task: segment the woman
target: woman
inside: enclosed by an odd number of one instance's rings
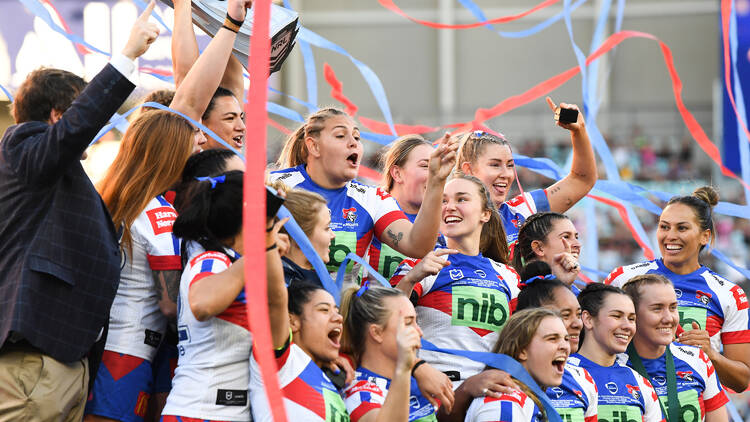
[[[499,216],[484,185],[476,177],[461,175],[446,184],[442,208],[440,231],[444,235],[448,249],[439,249],[430,253],[417,263],[405,261],[390,281],[402,291],[416,299],[417,314],[426,339],[442,348],[481,351],[489,352],[496,342],[498,335],[514,308],[518,290],[519,275],[508,265],[508,250]],[[484,365],[462,357],[456,357],[434,352],[423,351],[420,356],[450,377],[456,387],[468,378],[482,371]],[[443,258],[450,254],[449,261]]]
[[[361,184],[355,181],[363,152],[358,130],[349,114],[334,108],[326,108],[313,114],[287,140],[278,163],[284,170],[272,172],[270,176],[271,181],[280,180],[291,187],[300,187],[320,194],[327,200],[331,215],[331,227],[336,236],[331,245],[328,266],[329,271],[337,271],[349,252],[364,258],[373,235],[387,245],[408,256],[419,257],[427,253],[434,247],[439,225],[439,215],[428,211],[418,213],[412,226],[394,199],[382,189]],[[456,141],[446,134],[430,156],[428,180],[423,202],[427,210],[438,209],[445,181],[454,166],[457,147]],[[348,277],[359,277],[351,273],[352,263]]]
[[[302,189],[290,189],[281,182],[277,182],[272,186],[285,197],[284,204],[307,237],[320,258],[325,264],[329,259],[329,250],[331,242],[335,236],[331,228],[331,214],[327,206],[326,200],[319,194]],[[312,265],[306,257],[299,246],[293,239],[289,239],[288,251],[282,250],[282,260],[284,271],[284,276],[287,286],[299,282],[306,282],[320,285],[322,288],[322,283]]]
[[[699,263],[700,253],[715,237],[711,208],[718,203],[718,195],[712,187],[700,187],[690,196],[679,196],[671,199],[660,215],[657,228],[657,238],[662,258],[615,269],[604,282],[619,287],[636,275],[656,273],[662,275],[673,282],[677,296],[680,324],[685,331],[678,338],[679,343],[700,347],[711,360],[723,385],[737,391],[744,391],[750,381],[750,313],[746,296],[743,289]]]
[[[212,81],[203,80],[206,89],[201,95],[209,101],[203,104],[203,108],[197,107],[197,114],[193,118],[201,118],[203,124],[229,145],[238,150],[242,148],[244,144],[245,128],[242,102],[244,91],[244,84],[242,72],[242,66],[236,58],[228,54],[216,59],[211,66]],[[174,0],[174,24],[172,36],[172,61],[175,85],[180,87],[191,69],[199,58],[199,49],[193,29],[191,2],[187,0]],[[206,146],[207,149],[222,149],[227,148],[209,136]],[[217,63],[226,63],[226,68],[223,73],[215,71]]]
[[[366,282],[360,289],[353,285],[343,294],[342,305],[345,323],[342,338],[342,348],[349,353],[358,364],[353,381],[344,392],[345,402],[352,422],[405,421],[436,422],[435,408],[421,393],[412,374],[414,367],[417,362],[416,351],[420,346],[421,330],[417,324],[415,310],[408,298],[400,290],[381,287],[372,287]]]
[[[166,329],[167,319],[176,315],[175,295],[180,275],[179,241],[173,236],[171,228],[176,216],[175,210],[163,195],[178,179],[184,165],[195,148],[193,128],[185,119],[165,111],[150,111],[143,114],[130,125],[121,143],[118,154],[97,188],[115,223],[122,231],[120,242],[122,267],[118,290],[111,308],[107,340],[102,359],[85,412],[87,421],[106,420],[142,420],[153,385],[152,364]],[[134,413],[133,409],[143,409]]]
[[[635,371],[616,362],[617,355],[625,351],[636,330],[635,323],[636,316],[632,300],[621,289],[598,283],[591,283],[577,296],[582,309],[583,337],[579,351],[568,358],[568,364],[587,370],[593,378],[598,390],[598,419],[610,421],[617,420],[624,421],[663,422],[664,418],[658,403],[657,395],[650,383]]]
[[[349,421],[345,405],[339,393],[339,387],[332,382],[327,367],[338,359],[343,321],[332,295],[319,285],[302,282],[293,283],[288,289],[284,281],[283,269],[277,245],[279,229],[287,220],[283,220],[269,224],[266,237],[267,291],[272,340],[275,351],[279,382],[284,398],[287,416],[290,421]],[[254,421],[272,421],[271,414],[258,364],[253,357],[251,361],[250,399]],[[240,273],[238,277],[244,282],[244,276]]]
[[[578,352],[580,332],[582,328],[581,309],[576,297],[568,285],[551,275],[549,266],[541,261],[534,261],[525,267],[520,277],[524,280],[518,298],[517,311],[543,307],[558,312],[567,330],[571,353]],[[596,387],[591,376],[585,369],[565,364],[563,380],[560,386],[548,388],[546,392],[555,408],[564,420],[595,421],[597,413],[598,396]]]
[[[507,196],[516,177],[514,162],[510,145],[505,139],[485,132],[473,132],[463,135],[456,168],[464,173],[478,177],[490,190],[491,196],[502,218],[512,256],[520,224],[533,213],[545,211],[565,212],[587,194],[595,184],[597,178],[596,161],[585,127],[583,116],[579,111],[576,123],[563,123],[558,121],[557,125],[570,131],[573,153],[573,158],[570,173],[562,179],[544,190],[535,190],[508,200]],[[557,114],[561,108],[578,110],[577,105],[561,103],[557,108],[548,96],[547,103]]]
[[[544,308],[522,310],[514,314],[503,329],[493,352],[507,355],[517,360],[542,389],[558,386],[562,382],[565,362],[570,352],[566,331],[560,318],[554,311]],[[465,419],[467,422],[504,421],[532,422],[548,420],[538,397],[524,384],[517,382],[520,389],[496,398],[492,397],[476,397],[470,406]]]
[[[244,282],[235,274],[242,271],[242,218],[243,172],[231,171],[213,179],[200,182],[190,202],[179,215],[174,225],[174,233],[185,242],[186,266],[180,280],[178,321],[180,354],[171,390],[162,413],[164,422],[175,422],[187,417],[209,420],[238,421],[250,421],[249,407],[246,400],[242,403],[227,398],[219,392],[226,390],[247,390],[250,354],[252,342],[245,309]]]
[[[728,416],[724,406],[729,400],[718,381],[714,368],[706,354],[698,348],[673,342],[674,336],[679,320],[676,295],[672,283],[663,276],[656,274],[646,274],[631,278],[623,288],[635,303],[637,331],[626,353],[620,356],[618,361],[636,370],[651,382],[660,398],[664,414],[671,420],[718,422],[728,422]],[[670,392],[676,400],[674,404],[674,417],[670,413],[669,398]]]
[[[513,266],[520,272],[532,262],[541,261],[547,264],[556,278],[570,287],[576,295],[580,292],[579,288],[573,284],[580,270],[578,260],[582,246],[578,238],[578,232],[570,219],[563,214],[552,212],[542,212],[531,215],[523,224],[519,230],[513,258]]]
[[[425,192],[429,175],[429,161],[433,148],[430,142],[426,140],[420,135],[405,135],[394,141],[388,148],[381,158],[383,171],[383,177],[382,188],[394,198],[409,220],[413,223],[420,209]],[[378,238],[374,237],[369,249],[370,265],[372,267],[387,279],[391,277],[398,266],[406,257],[389,246],[382,244]]]
[[[181,178],[173,193],[173,204],[178,213],[190,202],[191,191],[198,183],[197,177],[216,177],[226,172],[236,170],[245,172],[245,165],[241,157],[229,150],[223,149],[209,149],[193,155],[188,160],[182,173]]]

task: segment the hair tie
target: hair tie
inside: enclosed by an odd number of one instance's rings
[[[522,289],[529,286],[530,285],[534,282],[542,280],[553,280],[557,278],[552,274],[549,274],[544,276],[539,275],[532,277],[524,281],[519,282],[518,286],[521,290]]]
[[[370,285],[369,279],[367,280],[365,280],[359,290],[357,291],[356,296],[356,297],[360,297],[369,289]]]
[[[211,189],[214,189],[218,183],[224,183],[226,178],[225,174],[220,176],[216,177],[195,177],[195,179],[202,182],[205,181],[210,181],[211,185]]]

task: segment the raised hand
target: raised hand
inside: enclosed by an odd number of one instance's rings
[[[560,109],[562,108],[569,109],[573,109],[578,111],[578,120],[574,123],[565,123],[557,121],[557,125],[572,132],[576,132],[580,131],[585,128],[585,124],[583,114],[577,105],[573,104],[561,103],[559,105],[555,105],[554,101],[547,95],[546,101],[551,110],[555,113],[555,118],[559,117]]]
[[[458,253],[458,251],[454,249],[438,249],[430,252],[415,265],[415,267],[403,278],[415,284],[425,278],[431,275],[435,275],[446,266],[450,265],[450,262],[446,259],[442,258],[443,256]]]
[[[436,369],[428,364],[422,364],[415,370],[413,375],[422,394],[436,409],[440,406],[444,407],[447,413],[451,413],[455,398],[452,383],[446,374]]]
[[[563,238],[561,239],[563,243],[565,251],[554,255],[552,269],[553,274],[561,281],[567,284],[572,284],[580,271],[580,267],[577,256],[573,254],[571,246],[567,239]]]
[[[232,18],[238,21],[244,21],[245,19],[247,9],[251,8],[252,4],[252,0],[229,0],[227,4],[227,14]]]
[[[151,1],[141,15],[136,20],[133,26],[128,40],[122,51],[122,54],[132,60],[134,60],[144,54],[159,35],[159,29],[155,24],[148,21],[149,18],[155,6],[155,0]]]
[[[447,133],[438,141],[438,146],[433,151],[430,157],[429,168],[430,176],[444,181],[448,177],[455,166],[459,144],[457,138],[452,137]]]
[[[397,333],[396,332],[397,354],[397,370],[409,373],[417,360],[416,353],[421,345],[421,334],[416,325],[414,324],[406,326],[403,311],[399,311]]]

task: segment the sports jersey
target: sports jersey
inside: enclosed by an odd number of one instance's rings
[[[531,398],[521,391],[515,390],[508,394],[504,394],[497,398],[489,397],[480,397],[474,398],[466,414],[465,421],[468,422],[539,422],[543,421],[541,412],[539,408]]]
[[[190,258],[181,278],[178,307],[178,363],[168,398],[162,414],[212,420],[239,421],[250,421],[248,394],[249,363],[252,341],[246,311],[244,289],[224,311],[203,321],[198,321],[191,310],[189,292],[191,285],[201,279],[226,270],[231,264],[230,256],[239,259],[239,254],[229,248],[224,252],[206,251],[194,242],[188,244]]]
[[[597,422],[598,392],[592,376],[585,369],[566,364],[561,385],[556,387],[550,387],[545,391],[553,406],[558,412],[564,422]]]
[[[180,242],[172,233],[172,225],[178,215],[170,203],[161,195],[149,201],[145,209],[138,215],[130,228],[132,240],[132,254],[123,248],[120,283],[110,311],[109,329],[105,349],[153,361],[166,329],[166,317],[162,314],[158,304],[160,299],[158,295],[152,271],[181,270]]]
[[[498,210],[502,220],[508,246],[509,246],[510,256],[512,256],[518,237],[519,229],[528,217],[534,213],[550,211],[550,206],[545,190],[536,190],[527,192],[523,196],[519,195],[501,204]]]
[[[370,410],[381,408],[385,401],[390,387],[391,380],[360,366],[356,371],[354,379],[344,393],[346,407],[352,422],[356,422]],[[430,403],[420,392],[416,380],[412,377],[410,386],[409,409],[409,422],[436,422],[437,420],[434,407]]]
[[[662,259],[654,260],[617,268],[606,278],[605,283],[621,287],[630,279],[637,275],[652,273],[663,275],[674,284],[681,327],[686,330],[692,330],[692,322],[696,322],[701,328],[707,330],[710,336],[712,347],[719,352],[722,344],[750,343],[750,315],[747,298],[743,290],[737,285],[727,280],[703,265],[694,272],[684,275],[675,274],[664,265]]]
[[[728,402],[728,397],[721,387],[715,370],[709,358],[700,348],[672,342],[669,347],[674,359],[676,374],[676,384],[680,409],[680,419],[684,421],[704,421],[706,413],[718,409]],[[666,359],[664,355],[655,359],[648,359],[641,357],[642,362],[665,409],[668,407],[666,369]],[[622,354],[618,356],[618,363],[632,366],[627,354]]]
[[[348,422],[349,418],[345,404],[335,386],[324,373],[300,347],[293,343],[288,343],[280,350],[276,351],[276,360],[278,371],[279,385],[283,395],[287,417],[289,421],[323,422]],[[254,422],[272,422],[272,417],[261,375],[259,365],[253,355],[250,364],[251,377],[250,394],[253,417]]]
[[[269,176],[270,181],[280,180],[291,188],[298,187],[320,194],[327,200],[327,205],[331,213],[331,228],[335,235],[330,245],[330,257],[327,267],[331,272],[336,272],[348,253],[353,252],[362,258],[366,255],[373,235],[377,238],[382,240],[382,233],[392,222],[407,218],[394,199],[382,188],[365,185],[353,180],[348,182],[344,187],[336,189],[328,189],[321,187],[311,180],[304,165],[272,172]],[[350,274],[354,263],[350,261],[346,271]]]
[[[515,306],[518,294],[519,275],[511,267],[494,261],[480,254],[473,256],[454,254],[449,257],[450,264],[435,275],[427,277],[415,285],[414,290],[419,297],[416,308],[417,317],[425,339],[441,348],[488,352],[492,350],[502,329]],[[453,381],[461,381],[482,371],[485,365],[463,357],[428,351],[420,351],[420,356],[440,371],[447,372]],[[395,285],[412,268],[413,260],[405,260],[391,279],[391,283]]]
[[[385,278],[388,279],[392,276],[400,264],[406,257],[406,256],[398,252],[386,244],[383,244],[376,236],[372,240],[368,253],[369,257],[369,265],[373,268]],[[404,213],[411,223],[415,221],[417,214]]]
[[[635,421],[652,422],[663,422],[664,420],[658,400],[658,396],[649,382],[631,368],[616,363],[608,367],[602,366],[576,353],[567,358],[569,365],[586,369],[594,380],[598,393],[598,422],[631,422]]]

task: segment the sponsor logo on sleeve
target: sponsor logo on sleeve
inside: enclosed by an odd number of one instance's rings
[[[390,197],[391,195],[383,189],[380,187],[379,187],[376,189],[376,193],[378,197],[380,197],[381,200],[384,200]]]
[[[164,233],[171,233],[172,227],[177,216],[175,210],[170,207],[159,207],[146,211],[147,216],[152,227],[154,234],[157,235]]]
[[[739,310],[745,310],[749,307],[747,298],[743,290],[738,286],[734,286],[731,291],[736,302],[737,308]]]

